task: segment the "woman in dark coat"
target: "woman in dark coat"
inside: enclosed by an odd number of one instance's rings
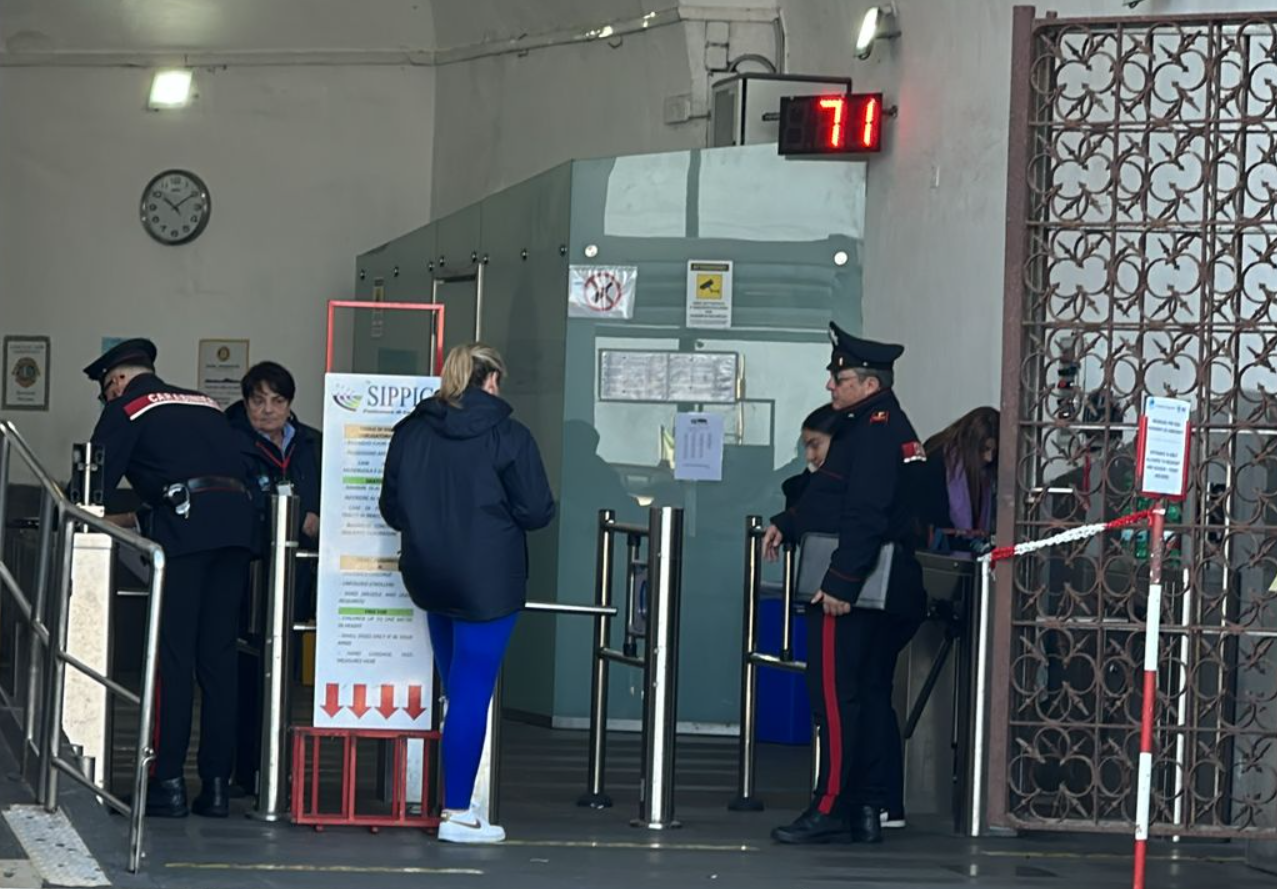
[[[801,439],[808,468],[801,473],[785,480],[781,485],[787,511],[796,505],[812,476],[822,466],[827,455],[833,435],[844,416],[841,412],[835,411],[831,405],[825,404],[812,411],[804,420],[801,427]]]
[[[511,418],[512,408],[498,396],[506,370],[503,358],[491,347],[477,343],[454,348],[445,361],[440,390],[395,427],[386,460],[380,506],[385,521],[402,534],[400,566],[405,586],[414,602],[426,612],[434,656],[449,705],[442,738],[445,797],[439,839],[454,842],[483,843],[503,841],[505,832],[471,810],[471,798],[485,736],[488,707],[510,635],[525,601],[528,570],[526,532],[547,526],[555,515],[555,504],[537,446],[527,428]]]

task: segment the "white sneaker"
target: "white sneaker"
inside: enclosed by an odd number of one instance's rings
[[[438,829],[438,839],[445,842],[479,844],[502,842],[506,837],[504,829],[497,825],[493,825],[472,810],[445,810],[442,815],[441,822]]]
[[[901,813],[894,815],[885,809],[880,811],[880,823],[883,828],[894,829],[902,829],[906,827],[905,815]]]

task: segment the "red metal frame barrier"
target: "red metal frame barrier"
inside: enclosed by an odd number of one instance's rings
[[[361,826],[376,832],[382,827],[414,827],[426,830],[437,829],[440,818],[429,810],[431,764],[440,735],[437,731],[401,731],[302,727],[293,727],[292,818],[295,824],[313,826],[318,832],[329,826]],[[359,813],[357,808],[358,740],[390,741],[393,760],[390,811],[382,814]],[[325,740],[341,742],[341,777],[340,806],[338,812],[322,811],[320,805],[320,752]],[[421,788],[422,809],[420,815],[409,815],[407,809],[407,746],[411,740],[421,740],[425,746]]]

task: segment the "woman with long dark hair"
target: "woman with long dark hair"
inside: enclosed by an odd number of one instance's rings
[[[932,548],[970,550],[973,544],[987,540],[993,532],[993,509],[998,442],[999,412],[991,407],[980,407],[970,411],[952,424],[931,437],[924,445],[927,456],[927,478],[923,499],[923,519],[928,525]]]
[[[529,430],[511,417],[512,407],[498,396],[507,366],[497,350],[478,342],[453,348],[445,361],[440,390],[395,427],[387,456],[379,509],[388,524],[403,534],[400,565],[405,587],[416,605],[426,611],[434,657],[448,702],[442,742],[445,800],[438,838],[448,842],[491,843],[505,839],[505,831],[472,810],[471,801],[486,731],[487,712],[501,663],[519,611],[525,606],[528,569],[526,533],[550,524],[556,509],[539,452]]]

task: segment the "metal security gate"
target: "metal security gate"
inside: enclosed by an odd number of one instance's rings
[[[1144,393],[1187,399],[1195,406],[1190,495],[1169,517],[1153,806],[1154,834],[1277,838],[1277,590],[1277,471],[1277,13],[1166,18],[1040,19],[1023,6],[1015,11],[1008,200],[1002,437],[998,530],[1001,542],[1030,540],[1079,524],[1109,520],[1141,508],[1133,492],[1135,425]],[[991,692],[989,815],[991,824],[1023,828],[1130,832],[1134,819],[1148,541],[1141,527],[1022,557],[998,568]]]

